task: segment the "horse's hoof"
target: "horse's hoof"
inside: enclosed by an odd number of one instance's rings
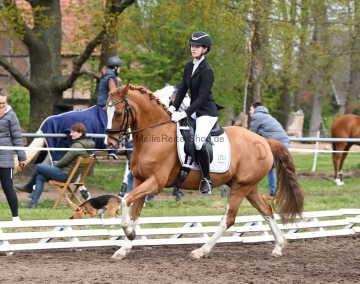
[[[337,186],[341,186],[345,185],[344,182],[339,179],[335,179],[335,184],[336,182]]]
[[[282,257],[282,253],[274,253],[273,251],[272,256],[276,258],[281,257]]]
[[[119,253],[115,253],[110,257],[113,259],[118,260],[122,260],[126,258],[126,255],[123,255]]]
[[[196,260],[196,259],[200,259],[201,257],[199,254],[194,251],[193,252],[192,251],[190,255],[189,255],[191,259]]]

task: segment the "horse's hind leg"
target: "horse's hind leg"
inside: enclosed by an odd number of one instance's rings
[[[272,210],[270,205],[261,195],[257,187],[256,186],[247,196],[247,198],[252,205],[259,211],[262,216],[267,222],[271,229],[274,237],[275,243],[275,247],[272,252],[273,257],[277,257],[282,256],[282,249],[286,247],[287,242],[276,221],[274,218]]]
[[[340,181],[337,185],[345,185],[345,183],[343,181],[343,172],[342,170],[344,162],[352,145],[351,143],[348,143],[344,149],[345,150],[342,150],[347,152],[343,152],[340,161],[339,168],[339,172],[338,177]]]
[[[202,247],[191,252],[190,257],[196,259],[207,257],[210,253],[216,243],[228,228],[232,226],[235,222],[236,216],[241,203],[245,197],[244,198],[243,191],[247,192],[247,188],[242,188],[240,193],[240,189],[235,194],[235,189],[231,186],[230,194],[226,208],[225,213],[222,219],[216,232],[212,236]]]
[[[335,183],[339,186],[345,185],[344,184],[342,180],[342,167],[347,154],[348,153],[342,152],[335,152],[333,156],[333,161],[335,173]],[[333,143],[336,145],[335,148],[336,151],[348,151],[350,147],[349,148],[349,143]]]

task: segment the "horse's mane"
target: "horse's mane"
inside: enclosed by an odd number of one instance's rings
[[[139,92],[148,96],[150,100],[155,100],[157,104],[161,105],[166,112],[168,109],[168,107],[163,103],[162,103],[160,99],[156,96],[149,90],[142,86],[137,86],[130,84],[129,86],[131,91],[139,91]]]

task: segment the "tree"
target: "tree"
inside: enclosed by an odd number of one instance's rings
[[[223,3],[228,1],[206,0],[160,0],[156,1],[145,1],[138,10],[132,7],[126,11],[126,17],[119,29],[119,51],[125,65],[121,72],[123,83],[130,82],[134,84],[143,85],[153,91],[160,89],[167,83],[174,85],[180,82],[184,67],[186,62],[192,59],[189,50],[188,39],[193,32],[200,30],[207,32],[211,36],[213,44],[211,51],[207,57],[215,73],[215,82],[213,88],[213,93],[218,104],[228,106],[228,109],[220,112],[225,120],[225,112],[232,111],[232,107],[239,110],[242,98],[240,88],[244,84],[238,79],[243,77],[246,66],[243,59],[246,55],[245,51],[243,27],[245,21],[240,21],[236,14]]]
[[[353,1],[353,14],[351,17],[351,11],[350,13],[349,19],[351,19],[349,28],[350,32],[350,65],[351,63],[350,72],[350,82],[347,97],[347,107],[345,113],[349,114],[354,112],[358,107],[358,98],[360,86],[360,23],[359,25],[360,17],[360,9],[358,1]]]
[[[19,37],[27,47],[30,59],[30,79],[27,78],[0,54],[0,64],[24,87],[30,91],[30,118],[29,131],[37,130],[41,122],[53,112],[51,106],[62,102],[64,91],[72,87],[76,80],[85,73],[80,69],[93,53],[97,46],[102,45],[101,63],[114,53],[111,45],[113,32],[121,13],[129,6],[133,4],[136,0],[107,0],[103,8],[103,1],[78,1],[77,20],[81,36],[77,40],[81,38],[87,43],[74,58],[70,73],[66,74],[61,65],[62,32],[61,28],[62,14],[59,0],[44,0],[17,2],[10,0],[3,0],[1,14],[3,27],[2,32],[6,31],[10,38]],[[81,23],[84,18],[88,19]]]

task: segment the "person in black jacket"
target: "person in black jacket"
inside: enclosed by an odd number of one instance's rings
[[[217,105],[212,95],[212,88],[214,81],[214,73],[205,56],[210,51],[212,44],[210,36],[206,32],[199,31],[192,34],[188,42],[193,60],[187,63],[184,69],[182,80],[178,87],[178,92],[173,105],[168,108],[172,115],[172,120],[176,122],[188,116],[192,116],[196,121],[196,129],[194,139],[195,145],[197,152],[198,163],[202,174],[201,189],[201,194],[210,194],[212,190],[212,183],[210,179],[210,157],[205,145],[205,140],[213,127],[217,123],[218,117],[218,110],[222,108]],[[190,106],[185,111],[181,112],[177,111],[189,89],[191,96]]]

